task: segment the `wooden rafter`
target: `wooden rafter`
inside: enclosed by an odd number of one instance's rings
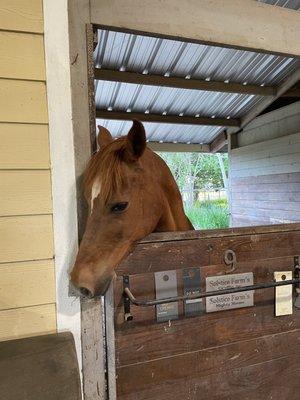
[[[209,148],[211,153],[216,153],[223,149],[228,143],[227,133],[224,131],[223,131],[210,143]]]
[[[132,32],[160,37],[168,37],[190,42],[194,42],[220,46],[238,48],[247,50],[292,56],[300,56],[300,13],[294,10],[273,6],[250,0],[201,0],[201,7],[198,2],[193,0],[185,0],[184,5],[181,0],[91,0],[91,22],[99,26],[127,32]]]
[[[278,87],[276,95],[268,97],[269,98],[263,99],[265,100],[257,105],[257,106],[250,110],[248,114],[241,118],[241,121],[240,128],[244,127],[255,118],[260,114],[270,105],[278,98],[282,96],[300,80],[300,68],[284,80],[282,84]]]
[[[95,68],[94,75],[96,80],[102,80],[136,84],[169,87],[187,89],[210,91],[236,93],[266,96],[271,96],[276,94],[276,87],[252,85],[244,85],[239,83],[229,82],[228,83],[217,81],[208,81],[197,79],[188,79],[177,77],[169,77],[158,75],[143,74],[134,72],[125,72]]]
[[[96,117],[99,118],[111,120],[130,120],[137,119],[141,121],[148,122],[164,123],[177,124],[200,125],[217,126],[225,126],[238,127],[240,122],[239,119],[215,118],[205,117],[183,116],[173,115],[151,114],[133,112],[111,111],[104,110],[98,109],[96,112]]]

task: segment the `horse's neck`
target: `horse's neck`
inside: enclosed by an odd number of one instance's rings
[[[165,200],[164,203],[162,216],[157,227],[156,231],[180,231],[193,230],[194,228],[185,214],[183,206],[182,198],[176,183],[172,175],[169,179],[169,184],[165,187],[163,191]]]

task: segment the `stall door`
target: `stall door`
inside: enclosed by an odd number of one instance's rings
[[[211,231],[153,235],[138,245],[118,269],[118,277],[114,289],[114,315],[115,337],[116,386],[117,400],[215,400],[220,399],[293,400],[300,399],[300,310],[293,305],[292,311],[289,290],[290,286],[285,287],[283,308],[275,310],[275,287],[265,289],[194,301],[180,302],[152,307],[129,306],[123,297],[124,282],[138,299],[153,299],[169,295],[203,292],[231,285],[241,286],[251,283],[273,282],[275,271],[279,279],[286,279],[294,274],[300,252],[300,224],[270,227],[242,228]],[[292,294],[295,300],[295,287]],[[281,313],[286,315],[274,316]]]

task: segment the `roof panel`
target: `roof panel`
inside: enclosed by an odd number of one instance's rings
[[[99,68],[179,77],[220,81],[229,81],[246,84],[269,85],[278,85],[288,76],[300,67],[300,60],[281,56],[177,41],[173,40],[143,36],[127,33],[99,30],[99,43],[94,54],[95,65]],[[160,114],[165,113],[175,115],[181,114],[191,116],[199,115],[208,117],[239,118],[243,116],[253,107],[263,101],[263,97],[243,94],[225,93],[203,91],[139,85],[115,82],[97,81],[95,85],[95,94],[97,108],[108,110]],[[157,141],[170,141],[198,143],[210,143],[222,129],[222,127],[145,123],[150,140]],[[131,122],[119,121],[101,121],[110,129],[115,137],[128,131]],[[300,9],[300,0],[263,0],[263,2],[296,9]]]

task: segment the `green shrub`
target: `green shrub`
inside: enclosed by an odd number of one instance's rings
[[[189,218],[196,230],[197,229],[210,229],[225,228],[229,227],[229,214],[228,203],[226,199],[221,199],[217,200],[202,202],[198,202],[191,208],[185,210],[186,214]]]

